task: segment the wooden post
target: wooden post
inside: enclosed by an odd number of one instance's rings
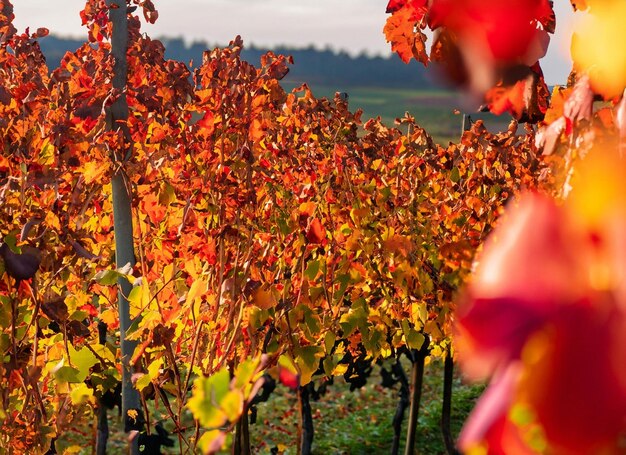
[[[119,93],[107,114],[107,126],[110,131],[120,130],[126,136],[125,149],[113,151],[114,171],[112,185],[116,262],[117,268],[135,264],[131,198],[124,170],[124,163],[128,158],[130,147],[126,124],[129,114],[128,104],[125,96],[128,70],[127,65],[128,33],[127,5],[126,0],[107,0],[109,11],[109,19],[112,24],[111,46],[114,59],[113,89]],[[122,411],[125,432],[142,429],[143,420],[138,390],[133,387],[130,361],[137,342],[127,340],[126,335],[131,323],[129,304],[127,297],[132,289],[132,284],[123,278],[119,279],[118,305],[120,326],[120,344],[122,363]],[[135,455],[139,453],[138,438],[130,438],[130,454]],[[128,412],[133,410],[137,413],[134,418]]]
[[[444,363],[444,375],[441,426],[444,443],[448,455],[458,455],[459,453],[455,446],[454,439],[452,435],[450,422],[451,418],[452,391],[453,379],[453,371],[454,365],[450,346],[448,346]]]
[[[421,395],[423,379],[425,360],[427,350],[419,349],[421,350],[413,350],[412,361],[411,383],[412,387],[411,396],[411,401],[409,413],[409,418],[407,432],[407,437],[405,449],[405,455],[413,455],[415,452],[415,447],[419,410]]]
[[[462,134],[466,131],[470,130],[471,128],[472,123],[473,123],[470,115],[466,114],[463,114],[462,125],[462,129],[461,134]]]

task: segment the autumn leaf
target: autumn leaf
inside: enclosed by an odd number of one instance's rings
[[[535,123],[544,119],[545,113],[548,107],[548,102],[549,92],[539,68],[535,65],[535,70],[531,69],[524,70],[527,76],[511,85],[505,85],[501,82],[491,89],[486,92],[485,97],[489,111],[497,115],[507,112],[520,121]]]
[[[86,162],[83,166],[83,174],[86,183],[101,183],[105,178],[111,166],[107,163],[102,163],[94,160]]]
[[[201,119],[196,122],[196,126],[198,130],[197,134],[201,138],[207,139],[213,134],[215,126],[215,117],[212,111],[207,111]]]
[[[140,3],[142,8],[144,17],[149,24],[154,24],[158,18],[158,12],[155,8],[154,3],[150,0],[144,0]]]
[[[386,9],[386,13],[390,14],[394,14],[403,9],[411,12],[410,19],[416,23],[420,23],[428,11],[428,0],[390,0],[388,4]]]
[[[293,361],[287,355],[283,355],[279,358],[278,365],[278,372],[279,370],[278,378],[281,383],[292,390],[296,390],[300,384],[300,380],[298,371]]]
[[[273,293],[271,288],[267,289],[263,287],[260,287],[253,291],[252,298],[252,303],[258,307],[262,309],[266,310],[275,306],[277,302],[276,298]]]
[[[34,35],[35,38],[42,38],[48,36],[49,32],[49,30],[48,29],[44,27],[39,27]]]
[[[222,402],[228,398],[230,379],[227,369],[223,369],[210,377],[199,377],[195,380],[192,395],[188,402],[188,406],[194,416],[204,427],[211,428],[216,428],[220,427],[226,423],[228,419],[226,412],[222,408]]]
[[[419,23],[422,19],[425,11],[414,10],[412,7],[406,5],[396,10],[387,20],[383,30],[387,41],[391,43],[392,51],[397,53],[406,64],[413,58],[427,66],[429,60],[425,45],[426,35],[419,28]]]
[[[326,231],[319,219],[315,217],[316,218],[312,218],[307,229],[306,236],[307,240],[312,244],[321,244],[326,237]]]
[[[551,100],[549,109],[546,112],[544,120],[545,124],[551,124],[564,114],[564,105],[565,101],[569,96],[572,90],[571,88],[567,88],[559,86],[554,86],[550,99]]]

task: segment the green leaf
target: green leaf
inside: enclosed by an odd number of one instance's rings
[[[135,386],[140,392],[146,387],[152,382],[156,380],[159,376],[161,368],[163,364],[163,357],[155,360],[148,365],[148,372],[142,376],[136,381]]]
[[[79,370],[75,368],[67,366],[62,366],[54,371],[54,375],[55,379],[58,383],[78,383],[83,382],[79,378]]]
[[[164,206],[167,206],[176,201],[176,196],[174,187],[170,183],[165,182],[161,188],[159,192],[159,203]]]
[[[356,327],[360,327],[362,330],[366,330],[368,315],[367,304],[363,298],[358,298],[353,304],[349,312],[343,315],[340,320],[340,323],[344,336],[349,336],[354,331]]]
[[[116,285],[121,275],[117,270],[104,270],[97,273],[94,277],[94,279],[98,284],[106,286]]]
[[[230,391],[220,400],[219,405],[226,415],[227,419],[231,422],[235,422],[240,418],[243,411],[243,404],[244,400],[243,393],[239,390]]]
[[[322,287],[310,287],[309,290],[309,297],[312,302],[315,302],[320,296],[324,294],[324,288]]]
[[[458,183],[460,180],[460,172],[458,168],[459,167],[454,166],[450,173],[450,180],[455,183]]]
[[[425,341],[425,338],[423,334],[419,332],[412,328],[410,328],[407,333],[405,333],[407,345],[410,349],[420,350]]]
[[[320,326],[320,321],[318,316],[309,309],[304,314],[304,321],[309,332],[312,337],[317,337],[321,329]]]
[[[70,395],[71,402],[75,405],[79,405],[87,402],[94,395],[93,390],[84,383],[81,383],[72,388]]]
[[[336,276],[335,280],[340,284],[339,288],[335,294],[335,298],[339,301],[343,299],[343,296],[350,282],[350,275],[348,274],[341,274]]]
[[[17,234],[11,233],[7,235],[3,238],[3,243],[7,244],[11,250],[15,253],[19,253],[21,252],[19,248],[17,246]]]
[[[286,235],[288,235],[292,230],[289,226],[289,225],[285,216],[278,218],[277,223],[280,230],[281,234]]]
[[[298,366],[298,369],[300,373],[300,383],[304,385],[310,382],[313,375],[317,370],[319,366],[319,361],[324,355],[322,346],[304,346],[302,347],[298,347],[294,349],[295,361]]]
[[[317,276],[320,269],[320,263],[319,259],[314,261],[310,261],[307,266],[306,270],[304,271],[304,275],[311,280],[314,280]]]
[[[129,294],[127,299],[132,306],[136,307],[140,307],[142,302],[143,292],[143,286],[134,286]]]
[[[336,335],[332,331],[328,331],[325,335],[324,340],[324,344],[327,355],[331,353],[336,339]]]
[[[140,378],[136,380],[135,384],[135,388],[140,392],[144,390],[151,382],[150,377],[148,374],[143,374]]]
[[[194,416],[204,428],[219,428],[227,423],[228,417],[226,413],[221,409],[220,404],[229,392],[230,384],[230,377],[227,368],[223,368],[211,377],[198,377],[194,382],[192,397],[189,399],[188,406]]]
[[[253,379],[259,363],[259,359],[252,359],[245,361],[238,366],[235,372],[235,376],[234,378],[235,382],[234,387],[239,388],[243,388],[250,383]]]
[[[68,348],[70,356],[70,361],[73,367],[75,367],[78,371],[77,376],[78,382],[84,381],[89,374],[91,367],[98,363],[98,360],[94,354],[86,347],[76,351],[71,344]]]
[[[202,453],[216,453],[226,445],[227,435],[223,431],[217,430],[211,430],[213,431],[208,431],[203,434],[198,441],[198,447],[201,449]]]
[[[328,356],[323,360],[323,364],[324,372],[329,377],[333,375],[333,372],[337,364],[333,358],[332,356]]]
[[[94,280],[99,284],[107,286],[114,285],[118,283],[119,278],[124,278],[128,279],[130,274],[132,271],[132,265],[129,263],[124,266],[116,270],[104,270],[99,272],[94,276]]]
[[[10,312],[11,304],[10,305],[11,300],[9,296],[5,295],[0,296],[0,327],[7,328],[11,325],[11,316]],[[0,272],[0,276],[2,276],[1,270]],[[2,264],[2,261],[0,261],[0,264]]]

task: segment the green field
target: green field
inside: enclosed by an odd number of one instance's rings
[[[311,90],[316,97],[325,97],[332,98],[337,91],[346,92],[349,96],[349,106],[352,111],[359,109],[363,110],[363,121],[380,116],[384,124],[393,126],[396,118],[403,117],[406,111],[415,117],[417,123],[421,126],[439,143],[445,145],[450,141],[458,141],[462,127],[462,115],[454,110],[462,110],[463,102],[459,94],[452,91],[440,90],[426,90],[420,89],[414,90],[377,87],[353,87],[349,86],[335,87],[321,86],[310,84]],[[507,127],[510,118],[506,116],[499,118],[486,114],[469,112],[473,119],[483,119],[491,129],[501,130]],[[283,83],[284,88],[289,91],[297,86],[293,83]]]
[[[381,386],[377,368],[365,387],[350,392],[343,378],[335,378],[335,383],[321,399],[311,403],[313,414],[315,435],[313,446],[313,454],[346,455],[390,454],[393,437],[392,420],[398,400],[398,388],[388,389]],[[267,403],[261,403],[258,407],[258,423],[250,427],[254,454],[270,455],[273,447],[278,454],[291,455],[296,454],[298,410],[295,393],[290,393],[281,385]],[[440,362],[434,362],[426,367],[422,392],[417,440],[418,453],[425,455],[445,455],[445,449],[440,428],[442,381],[443,368]],[[457,371],[453,387],[451,428],[454,436],[458,436],[461,427],[485,386],[465,383]],[[404,449],[408,416],[407,408],[403,425],[403,432],[400,445],[402,454]]]
[[[342,377],[336,377],[326,393],[317,401],[311,400],[314,430],[313,455],[362,455],[390,453],[393,437],[392,421],[398,402],[398,384],[393,388],[381,387],[380,367],[376,367],[364,388],[351,391]],[[293,455],[297,454],[299,409],[295,392],[279,384],[267,402],[258,404],[256,423],[250,426],[252,453],[256,455]],[[443,366],[439,360],[426,365],[419,414],[416,445],[420,455],[446,455],[440,425],[443,383]],[[471,384],[465,381],[459,371],[455,369],[453,388],[451,420],[452,434],[456,439],[463,424],[485,387],[483,384]],[[84,447],[77,454],[93,453],[91,444],[86,443],[86,435],[94,435],[95,422],[84,419],[78,427],[62,435],[57,443],[64,446]],[[121,421],[117,409],[109,413],[110,434],[107,453],[114,455],[126,453],[126,436],[121,430]],[[174,428],[163,403],[148,402],[152,425],[160,422],[172,435]],[[174,448],[161,448],[164,455],[181,453],[178,438],[173,434]],[[183,414],[183,426],[188,427],[187,436],[190,436],[193,423],[191,414],[187,409]],[[408,414],[408,408],[405,413],[399,453],[404,452]],[[405,372],[410,375],[410,364],[405,360]],[[219,452],[226,455],[229,450]]]

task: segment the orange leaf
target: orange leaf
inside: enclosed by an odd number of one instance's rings
[[[214,117],[213,112],[209,111],[205,113],[202,119],[198,120],[196,124],[198,128],[198,135],[205,139],[212,135],[214,130]]]
[[[563,116],[564,102],[568,97],[571,92],[572,88],[566,88],[558,86],[555,86],[552,93],[551,98],[551,103],[549,108],[546,113],[544,120],[545,124],[550,124],[557,120],[559,117]]]
[[[275,306],[277,302],[275,297],[270,289],[266,289],[262,287],[257,288],[252,295],[252,300],[255,305],[260,308],[266,310]]]
[[[485,99],[490,112],[498,115],[508,112],[518,120],[535,123],[543,119],[547,108],[549,92],[540,70],[537,65],[528,69],[529,73],[525,78],[518,81],[512,85],[506,86],[501,83],[489,90],[485,95]]]
[[[418,22],[422,17],[416,18],[415,11],[407,7],[404,7],[394,12],[387,20],[383,30],[387,41],[391,43],[392,47],[392,51],[397,53],[404,62],[408,63],[412,57],[426,65],[429,60],[425,47],[426,36],[418,29]]]
[[[304,202],[306,203],[301,203],[299,207],[299,215],[308,217],[312,215],[315,211],[316,205],[314,202]]]

